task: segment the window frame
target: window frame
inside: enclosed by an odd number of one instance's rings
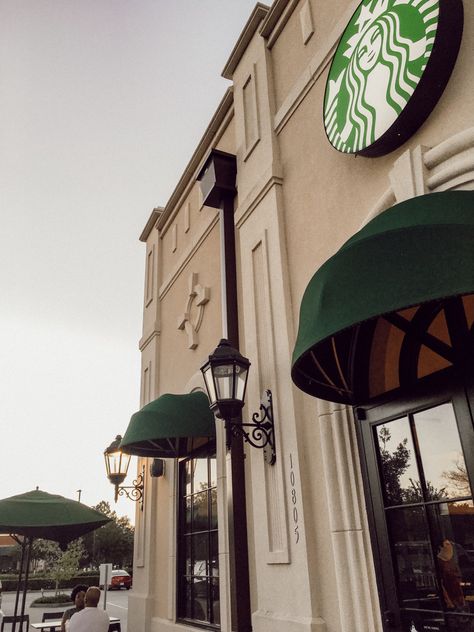
[[[463,450],[469,479],[474,498],[474,388],[470,381],[465,380],[450,371],[437,374],[420,382],[417,386],[405,391],[404,396],[394,397],[393,393],[384,395],[364,406],[355,407],[354,411],[360,462],[367,510],[369,529],[384,629],[391,632],[402,632],[396,575],[392,560],[392,553],[385,512],[384,497],[374,436],[374,427],[419,412],[446,402],[453,402],[461,445]],[[426,507],[431,503],[419,503]]]
[[[196,533],[208,533],[208,556],[207,561],[209,565],[208,572],[210,573],[212,568],[211,561],[211,536],[215,533],[215,541],[217,549],[217,569],[219,569],[218,548],[217,495],[217,475],[215,485],[211,485],[211,460],[216,464],[215,446],[210,444],[203,449],[197,451],[185,458],[179,460],[177,465],[178,473],[177,498],[177,521],[176,538],[177,546],[176,569],[176,621],[184,624],[202,629],[215,630],[221,630],[221,624],[208,620],[201,620],[186,616],[186,596],[183,581],[186,576],[186,550],[185,539]],[[207,493],[207,529],[196,532],[192,531],[186,532],[185,527],[186,511],[185,500],[196,495],[203,491]],[[207,463],[207,475],[208,485],[206,490],[194,491],[194,480],[192,484],[191,494],[186,494],[186,483],[185,479],[186,465],[196,459],[205,459]],[[206,578],[207,586],[207,617],[211,618],[214,611],[213,604],[219,603],[219,600],[213,600],[211,586],[212,574],[207,574]],[[212,529],[211,495],[214,489],[216,494],[216,527]],[[219,587],[219,574],[216,578]]]

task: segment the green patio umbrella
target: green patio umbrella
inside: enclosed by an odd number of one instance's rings
[[[62,546],[75,539],[106,524],[110,519],[102,513],[88,507],[80,502],[57,495],[53,495],[37,489],[32,491],[0,500],[0,533],[8,533],[16,537],[17,541],[22,545],[22,559],[15,603],[15,617],[18,612],[18,604],[24,564],[25,569],[21,615],[24,615],[29,566],[32,543],[35,538],[41,538],[56,541]],[[22,631],[23,622],[21,620],[19,630]],[[15,621],[11,632],[15,632]],[[24,536],[21,541],[17,536]]]

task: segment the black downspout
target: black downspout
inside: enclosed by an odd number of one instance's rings
[[[227,473],[227,491],[230,559],[232,627],[239,632],[252,632],[251,615],[247,527],[244,450],[242,435],[232,436],[230,451],[231,457]],[[222,309],[223,335],[235,349],[239,349],[238,310],[234,213],[234,196],[224,196],[220,209]]]
[[[219,209],[220,229],[221,294],[222,304],[222,336],[227,339],[235,349],[239,350],[238,304],[235,239],[234,200],[237,192],[236,187],[237,163],[236,156],[217,149],[212,149],[197,177],[200,184],[204,205]],[[231,607],[232,630],[239,632],[252,632],[251,615],[249,568],[246,503],[245,476],[243,440],[241,436],[232,436],[227,426],[227,446],[230,442],[230,458],[227,462],[227,504],[229,531]]]

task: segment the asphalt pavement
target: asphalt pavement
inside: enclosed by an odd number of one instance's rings
[[[130,591],[124,590],[114,591],[107,591],[107,598],[106,609],[110,616],[118,617],[121,622],[121,632],[127,632],[128,596]],[[31,623],[42,621],[43,612],[49,612],[64,611],[66,607],[42,608],[29,608],[31,602],[41,596],[41,592],[27,592],[25,613],[29,614]],[[3,614],[9,615],[14,613],[15,597],[15,593],[11,592],[3,592],[2,607]],[[103,593],[102,591],[101,601],[99,605],[103,608]],[[50,591],[45,591],[44,595],[55,594]]]

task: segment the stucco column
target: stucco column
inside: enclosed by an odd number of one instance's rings
[[[340,607],[341,632],[367,631],[382,632],[382,626],[365,510],[365,506],[352,413],[346,406],[318,400],[318,408],[324,469],[329,512],[329,520]]]

